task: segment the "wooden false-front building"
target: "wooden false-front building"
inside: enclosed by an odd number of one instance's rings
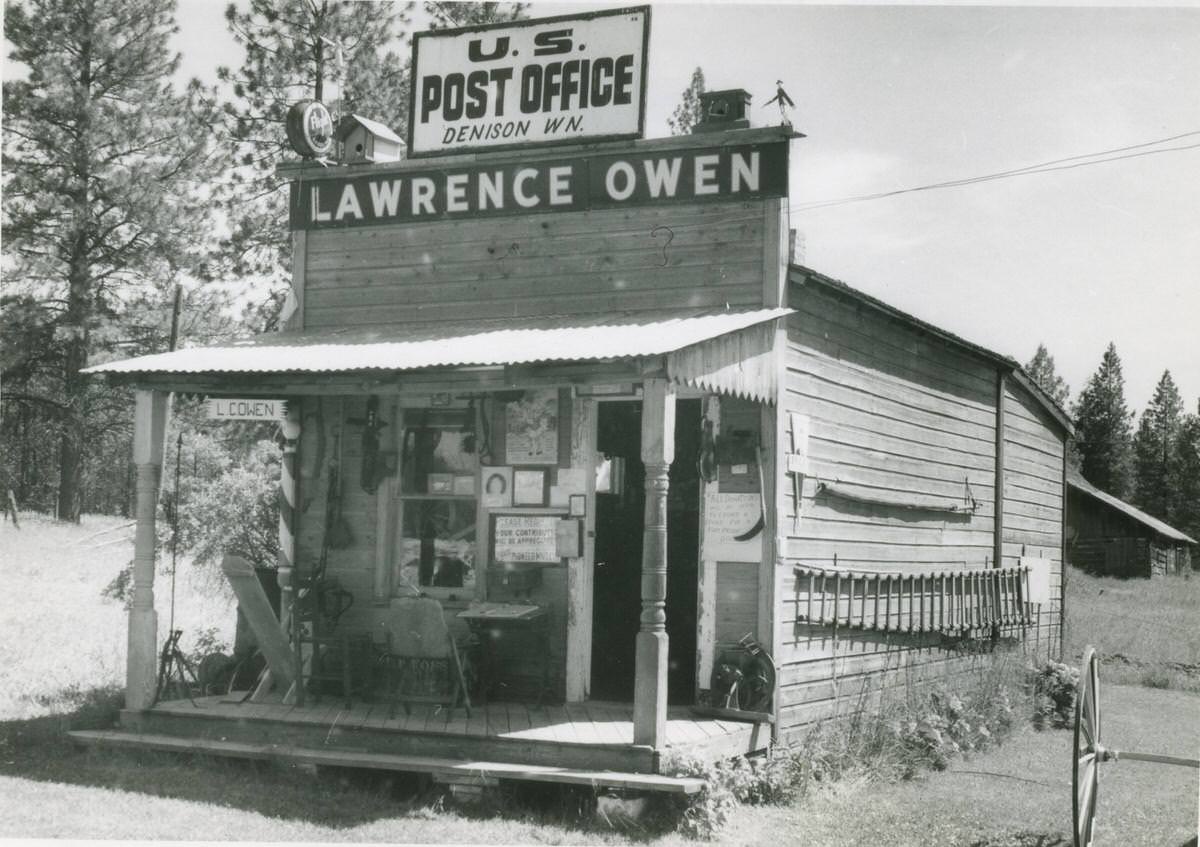
[[[762,750],[851,705],[865,688],[897,671],[946,672],[999,637],[1057,655],[1060,630],[1066,419],[1015,363],[789,260],[788,181],[794,134],[789,127],[716,131],[666,139],[601,142],[578,148],[494,152],[337,167],[291,163],[294,309],[283,331],[217,349],[186,349],[92,368],[137,390],[138,529],[124,727],[107,740],[247,755],[290,755],[310,761],[450,773],[465,760],[479,773],[534,779],[600,780],[595,773],[641,774],[644,779],[668,769],[672,755],[728,756]],[[368,691],[296,703],[279,690],[240,704],[228,696],[153,703],[156,650],[163,636],[153,613],[155,499],[169,391],[229,398],[287,399],[284,540],[279,572],[286,618],[292,587],[321,565],[355,601],[336,628],[379,651],[403,598],[421,593],[440,601],[450,633],[465,637],[470,609],[536,607],[540,627],[487,630],[487,703],[394,713]],[[729,674],[746,635],[773,657],[747,717],[717,710],[746,704],[728,696]]]
[[[1092,485],[1075,469],[1067,468],[1067,518],[1068,560],[1070,564],[1099,575],[1146,578],[1189,572],[1192,567],[1192,548],[1197,542],[1181,531]]]

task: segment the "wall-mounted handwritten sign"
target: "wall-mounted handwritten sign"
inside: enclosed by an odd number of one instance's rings
[[[744,534],[756,524],[761,515],[761,502],[759,494],[733,493],[706,493],[704,498],[703,533],[703,557],[709,561],[754,562],[760,560],[762,555],[761,533],[746,541],[736,541],[734,537]]]
[[[563,558],[558,551],[558,526],[561,516],[556,514],[542,515],[526,515],[492,514],[491,521],[492,563],[559,564]]]

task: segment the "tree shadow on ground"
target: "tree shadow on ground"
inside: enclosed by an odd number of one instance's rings
[[[169,752],[80,747],[67,736],[68,729],[112,729],[117,723],[123,697],[119,691],[103,690],[80,696],[74,710],[39,718],[0,721],[0,775],[49,783],[127,791],[150,796],[203,803],[335,829],[349,829],[379,820],[428,819],[451,803],[441,786],[433,784],[427,775],[312,766]],[[582,833],[612,831],[594,815],[595,797],[591,790],[570,786],[507,783],[475,804],[454,807],[458,817],[480,821],[500,819],[560,827]],[[658,816],[643,825],[630,826],[624,835],[634,840],[649,839],[670,830],[670,823]]]

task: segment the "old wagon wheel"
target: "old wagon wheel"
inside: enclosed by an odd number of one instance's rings
[[[1104,749],[1100,744],[1099,663],[1094,649],[1089,646],[1085,651],[1082,670],[1077,688],[1074,733],[1074,753],[1072,773],[1073,803],[1073,831],[1075,847],[1091,847],[1093,836],[1093,828],[1098,787],[1099,764],[1104,758]]]

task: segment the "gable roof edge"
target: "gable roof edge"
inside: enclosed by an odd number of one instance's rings
[[[800,285],[815,283],[826,289],[855,300],[888,317],[906,324],[943,342],[994,364],[1012,376],[1044,409],[1069,438],[1074,434],[1073,424],[1064,409],[1032,379],[1017,360],[971,342],[949,331],[920,319],[845,283],[800,264],[789,263],[789,283]]]

